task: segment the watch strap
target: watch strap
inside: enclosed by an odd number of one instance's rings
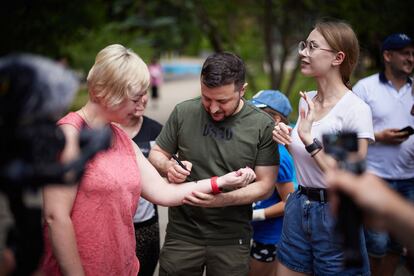
[[[314,151],[318,149],[322,149],[322,145],[320,141],[316,138],[314,138],[313,141],[314,142],[306,146],[305,147],[305,148],[308,153],[312,153]]]

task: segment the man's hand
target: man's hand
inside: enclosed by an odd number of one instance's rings
[[[210,194],[194,191],[183,200],[183,204],[201,207],[223,207],[230,204],[232,195],[229,193],[221,193],[216,195]],[[225,174],[227,175],[222,176],[217,179],[217,184],[222,188],[241,188],[246,186],[251,183],[256,179],[256,174],[251,168],[247,167]]]
[[[184,200],[183,199],[183,204],[207,208],[208,207],[212,208],[213,207],[222,207],[226,206],[225,201],[226,195],[227,197],[226,193],[223,193],[215,195],[199,192],[195,191],[190,195],[186,196]]]
[[[399,129],[391,128],[393,129],[385,129],[379,132],[375,132],[375,137],[376,141],[385,144],[396,145],[400,144],[408,139],[408,137],[409,137],[407,132],[400,132]]]
[[[188,175],[189,176],[190,175],[192,167],[192,163],[188,161],[180,161],[185,165],[185,169],[180,166],[174,159],[170,160],[170,165],[167,171],[167,178],[170,183],[176,183],[176,184],[185,182]]]

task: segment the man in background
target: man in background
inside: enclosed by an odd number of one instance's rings
[[[354,86],[353,91],[363,99],[371,107],[376,143],[369,145],[367,157],[367,170],[387,181],[389,186],[408,200],[414,201],[414,136],[410,135],[409,131],[400,131],[405,127],[414,125],[414,107],[413,80],[409,77],[414,67],[414,41],[405,34],[397,33],[389,36],[384,40],[381,50],[384,66],[383,71],[363,79]],[[398,264],[402,250],[402,246],[386,233],[367,229],[366,234],[366,242],[369,255],[372,275],[393,275]]]

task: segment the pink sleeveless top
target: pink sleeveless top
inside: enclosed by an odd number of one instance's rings
[[[113,132],[113,143],[109,150],[97,154],[93,159],[88,162],[84,175],[79,184],[75,201],[72,209],[71,218],[73,222],[79,254],[86,275],[137,275],[139,268],[139,262],[135,253],[135,238],[133,220],[141,190],[139,170],[131,140],[123,130],[112,124],[111,128]],[[50,242],[48,238],[47,227],[45,227],[45,252],[42,267],[45,275],[61,275],[59,267],[53,255]],[[85,121],[77,113],[71,112],[59,121],[57,125],[69,124],[80,130]]]

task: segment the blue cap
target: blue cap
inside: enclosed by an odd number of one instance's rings
[[[389,35],[384,41],[383,41],[381,50],[382,52],[386,50],[398,50],[406,47],[410,45],[414,45],[414,41],[407,35],[403,33],[397,33]]]
[[[250,102],[257,107],[261,108],[268,107],[282,114],[283,116],[288,117],[292,110],[291,104],[290,104],[289,100],[284,94],[277,90],[261,90],[263,91],[259,91],[256,95],[254,95]]]

